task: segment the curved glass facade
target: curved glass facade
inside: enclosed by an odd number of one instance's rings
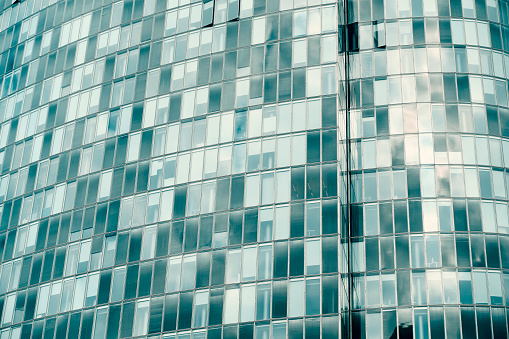
[[[351,272],[352,276],[351,323],[352,337],[395,338],[429,338],[507,338],[506,320],[509,302],[509,276],[508,199],[509,186],[507,168],[509,163],[507,79],[509,75],[509,41],[507,1],[423,1],[419,0],[375,1],[351,1],[347,10],[350,99],[349,119],[351,192],[350,197]]]
[[[37,0],[5,1],[0,6],[0,339],[37,338],[122,338],[135,337],[184,339],[355,338],[507,338],[509,294],[509,217],[508,213],[509,175],[509,108],[507,90],[509,74],[509,4],[504,0],[370,0]]]

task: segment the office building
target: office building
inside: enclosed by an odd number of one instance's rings
[[[39,338],[291,339],[330,338],[508,338],[509,304],[509,107],[507,90],[509,74],[509,3],[505,0],[57,0],[3,0],[0,9],[0,339]]]

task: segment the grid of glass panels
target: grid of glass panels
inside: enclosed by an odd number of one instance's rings
[[[346,8],[334,1],[186,0],[28,0],[2,2],[0,13],[0,338],[50,337],[89,338],[121,337],[206,338],[337,338],[340,334],[357,338],[425,337],[507,338],[509,290],[509,219],[507,209],[509,147],[507,81],[509,74],[508,4],[505,0],[421,1],[349,1]],[[341,141],[349,134],[349,145]]]
[[[203,0],[28,0],[0,3],[0,339],[29,338],[119,338],[136,337],[165,338],[339,338],[342,311],[348,311],[347,283],[338,272],[346,272],[348,243],[339,238],[340,224],[347,229],[339,199],[345,144],[337,142],[345,136],[344,114],[336,114],[346,99],[338,100],[338,81],[344,77],[343,61],[338,62],[338,4],[331,0]]]
[[[368,0],[348,2],[348,37],[350,101],[349,122],[351,145],[351,209],[352,337],[357,338],[436,338],[506,338],[509,300],[509,252],[508,183],[509,152],[507,79],[509,75],[508,1],[483,0],[475,1]]]

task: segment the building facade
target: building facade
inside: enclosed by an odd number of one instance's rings
[[[509,284],[507,272],[509,246],[506,171],[509,161],[507,134],[508,18],[506,1],[439,1],[354,1],[348,9],[348,58],[350,94],[349,121],[351,190],[350,199],[350,272],[353,276],[350,308],[352,337],[377,337],[396,338],[396,327],[400,338],[414,337],[419,338],[505,338]]]
[[[504,0],[273,0],[3,0],[0,9],[0,339],[37,338],[87,338],[258,339],[281,338],[507,338],[509,315],[509,181],[509,94],[509,4]]]

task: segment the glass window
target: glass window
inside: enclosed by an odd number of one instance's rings
[[[134,329],[133,334],[134,336],[145,335],[147,334],[148,327],[149,309],[149,300],[142,300],[136,302],[136,314],[134,324]]]
[[[240,302],[239,299],[239,288],[227,288],[225,292],[224,303],[224,323],[228,324],[233,323],[238,323]]]
[[[321,306],[320,299],[320,279],[306,279],[306,315],[311,315],[320,314],[320,304]]]
[[[241,289],[240,308],[240,322],[253,321],[255,318],[255,285],[242,285]]]
[[[293,317],[304,316],[304,284],[303,280],[290,280],[288,288],[288,316]]]
[[[253,0],[243,0],[241,1],[240,2],[240,18],[244,18],[252,16],[253,12]]]
[[[39,291],[37,307],[36,313],[36,317],[41,317],[45,315],[48,302],[49,298],[49,289],[50,289],[49,285],[45,285],[40,287]],[[14,303],[14,295],[11,295],[12,299],[8,297],[7,302],[7,307],[6,311],[9,312],[8,314],[4,319],[3,324],[7,318],[10,323],[9,315],[10,314],[14,313],[12,311],[10,312],[9,308],[13,309]]]
[[[208,316],[207,316],[209,292],[207,291],[200,291],[195,294],[194,317],[193,327],[203,327],[207,325],[207,320]]]
[[[320,240],[306,240],[306,260],[305,258],[306,265],[306,274],[319,274],[321,270],[320,268],[321,258],[320,254],[321,252],[320,244]]]
[[[293,36],[295,37],[302,36],[306,34],[307,24],[307,20],[306,11],[296,11],[295,13],[294,11],[293,32]]]
[[[478,304],[488,304],[488,296],[487,281],[486,272],[473,271],[473,276],[474,287],[475,303]]]
[[[272,245],[265,245],[259,247],[258,252],[258,275],[257,279],[259,280],[270,279],[272,275]]]
[[[257,284],[256,311],[256,319],[259,320],[270,319],[271,293],[271,287],[270,283],[265,283],[263,284]]]
[[[265,42],[265,29],[266,25],[265,23],[266,19],[265,17],[261,17],[254,20],[253,19],[252,28],[252,45],[253,45]]]
[[[256,276],[256,247],[244,247],[242,255],[243,256],[242,263],[242,281],[250,281],[255,280]]]
[[[166,286],[165,290],[167,293],[172,292],[179,291],[180,289],[180,277],[181,257],[175,257],[177,258],[172,258],[168,261],[168,265],[166,281]]]
[[[86,281],[86,276],[81,276],[77,278],[76,279],[75,284],[74,295],[72,301],[72,309],[75,310],[83,307]]]
[[[196,265],[196,255],[189,255],[184,257],[182,265],[182,275],[181,290],[193,289],[195,287]]]
[[[380,278],[378,274],[374,275],[367,275],[365,285],[366,283],[366,305],[369,307],[379,307],[380,305]]]

